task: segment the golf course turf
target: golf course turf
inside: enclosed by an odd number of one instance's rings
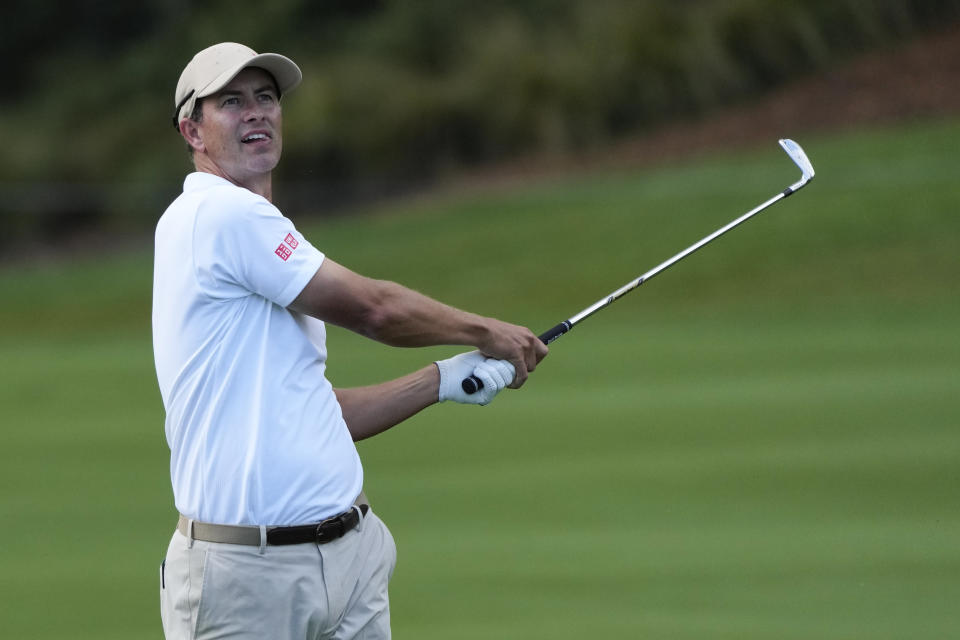
[[[960,399],[960,195],[956,158],[960,121],[949,120],[827,135],[782,132],[803,145],[818,174],[813,183],[582,324],[558,342],[522,390],[505,392],[488,407],[435,406],[395,430],[359,444],[366,471],[366,492],[398,541],[399,561],[392,585],[392,619],[396,638],[738,638],[946,638],[960,629]],[[160,638],[157,572],[175,522],[150,337],[151,252],[143,251],[19,264],[0,270],[0,404],[4,409],[4,443],[0,450],[4,542],[0,552],[0,619],[9,638]],[[310,240],[333,259],[370,276],[394,279],[444,301],[543,331],[797,180],[798,171],[772,140],[764,147],[714,153],[672,166],[544,178],[529,184],[411,201],[343,218],[296,221]],[[331,327],[328,375],[336,386],[372,384],[458,350],[392,350]]]

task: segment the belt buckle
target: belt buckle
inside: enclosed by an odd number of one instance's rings
[[[316,544],[324,544],[335,540],[344,535],[345,531],[345,524],[343,520],[343,515],[339,515],[327,519],[319,523],[316,528],[315,534]],[[339,524],[339,530],[335,530],[328,525]]]

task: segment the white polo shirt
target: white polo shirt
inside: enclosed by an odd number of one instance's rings
[[[153,344],[158,380],[166,414],[165,432],[171,452],[170,469],[176,507],[183,515],[201,521],[223,524],[288,525],[316,522],[348,509],[362,489],[363,475],[360,460],[330,383],[325,377],[326,348],[324,323],[287,309],[322,264],[323,257],[268,200],[209,173],[192,173],[185,180],[184,191],[163,214],[156,228],[153,303]]]

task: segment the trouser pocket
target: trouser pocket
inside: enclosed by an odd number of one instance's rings
[[[168,548],[167,554],[160,567],[160,594],[161,616],[165,637],[169,640],[189,640],[193,638],[202,591],[206,550],[196,545],[189,549],[186,539],[180,533],[175,533]]]

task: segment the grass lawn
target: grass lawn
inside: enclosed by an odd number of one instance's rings
[[[960,430],[960,284],[960,199],[955,160],[960,121],[799,140],[819,174],[811,186],[648,283],[560,340],[523,390],[506,393],[489,407],[440,406],[361,446],[370,498],[397,538],[401,555],[392,587],[394,635],[403,638],[946,638],[960,629]],[[137,253],[0,270],[0,405],[4,406],[0,514],[6,531],[0,553],[0,618],[8,638],[160,638],[157,571],[175,520],[149,332],[151,255]],[[308,237],[337,261],[373,276],[394,278],[454,304],[545,330],[794,182],[800,173],[773,142],[766,148],[650,170],[571,176],[478,194],[461,194],[399,204],[348,219],[301,224]],[[340,386],[375,382],[456,350],[393,350],[331,328],[329,377]]]

